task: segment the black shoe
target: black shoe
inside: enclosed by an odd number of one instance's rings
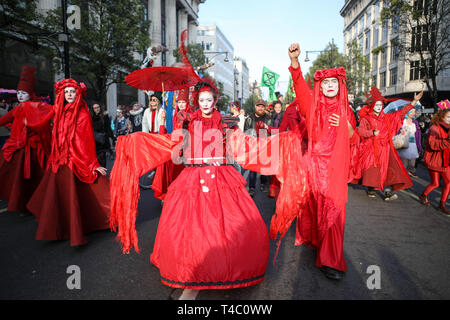
[[[180,291],[179,289],[175,288],[170,292],[170,293],[167,299],[170,300],[179,300],[179,298],[181,295],[183,290]]]
[[[398,196],[395,194],[391,192],[385,192],[385,196],[384,200],[386,201],[390,201],[398,199]]]
[[[249,191],[248,191],[251,197],[255,197],[254,196],[256,192],[254,188],[249,188]]]
[[[374,198],[376,197],[376,195],[375,191],[371,190],[369,191],[368,191],[367,195],[369,196],[367,197]]]
[[[324,266],[320,267],[320,269],[324,274],[327,278],[334,280],[341,280],[344,276],[345,273],[342,271],[331,268],[326,266]]]

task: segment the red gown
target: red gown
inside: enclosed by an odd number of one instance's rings
[[[193,114],[189,127],[189,148],[184,151],[187,161],[187,166],[169,187],[164,202],[153,251],[149,260],[160,270],[162,283],[175,288],[210,289],[225,289],[251,286],[263,281],[269,254],[269,239],[266,226],[256,206],[245,188],[246,180],[230,165],[214,166],[212,162],[223,162],[225,155],[222,140],[222,132],[223,126],[220,113],[214,110],[212,118],[202,118],[200,110]],[[131,135],[120,137],[117,146],[117,156],[111,178],[111,189],[112,203],[111,224],[114,229],[118,226],[118,237],[122,242],[124,251],[128,252],[133,245],[137,250],[137,237],[134,225],[137,212],[137,201],[139,197],[139,189],[136,185],[139,176],[170,159],[172,151],[178,145],[162,135],[151,135],[144,133],[135,133]],[[211,141],[209,137],[204,136],[208,129],[217,129],[220,136],[215,145],[218,149],[210,150]],[[203,166],[188,166],[194,163],[203,164]]]
[[[50,126],[43,128],[41,138],[36,132],[25,125],[25,121],[33,121],[42,119],[51,111],[51,106],[45,103],[28,101],[20,104],[0,119],[0,127],[12,122],[11,131],[11,135],[4,145],[0,154],[0,181],[4,182],[0,190],[0,199],[4,200],[8,200],[8,211],[14,211],[25,212],[27,203],[43,177],[46,163],[45,163],[50,150]]]
[[[393,145],[392,138],[398,131],[402,125],[403,120],[405,116],[410,110],[414,108],[411,104],[401,110],[391,113],[386,114],[382,111],[378,117],[370,110],[366,114],[362,114],[358,130],[361,140],[359,151],[359,162],[361,166],[362,175],[361,179],[354,180],[353,183],[358,183],[366,186],[373,187],[378,190],[383,190],[385,186],[392,186],[393,190],[400,190],[410,188],[413,184],[396,150]],[[374,136],[373,130],[379,130],[379,136]]]
[[[77,99],[74,103],[63,105],[60,100],[64,98],[64,89],[56,100],[54,109],[46,120],[55,117],[52,140],[52,150],[48,160],[47,169],[43,178],[27,205],[28,209],[35,215],[38,222],[38,229],[36,235],[36,240],[57,240],[69,238],[72,246],[88,243],[84,235],[89,232],[109,228],[110,199],[109,194],[109,179],[103,176],[99,176],[95,170],[100,166],[96,157],[96,151],[91,118],[86,104],[78,92]],[[33,124],[32,127],[38,128],[45,124],[45,123]],[[64,110],[58,110],[62,105]]]
[[[352,180],[352,150],[351,145],[357,145],[359,137],[356,131],[356,121],[347,101],[347,91],[341,79],[338,97],[333,99],[327,98],[319,92],[320,82],[316,82],[314,95],[305,82],[300,67],[296,69],[289,67],[294,84],[299,107],[298,111],[306,120],[308,131],[309,148],[308,153],[310,192],[308,206],[298,214],[295,245],[305,244],[317,249],[317,256],[316,265],[320,267],[325,266],[346,272],[347,268],[343,252],[343,246],[345,222],[345,208],[347,200],[347,182]],[[341,117],[341,125],[337,127],[330,126],[328,119],[333,112]],[[349,138],[347,122],[342,119],[348,120],[355,132],[353,136]],[[345,75],[345,71],[341,68],[336,70],[339,76]],[[327,72],[327,70],[322,70],[317,73]],[[323,75],[320,79],[328,77]]]

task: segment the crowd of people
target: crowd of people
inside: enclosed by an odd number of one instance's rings
[[[118,105],[115,118],[111,119],[100,103],[95,103],[89,108],[84,99],[86,86],[70,78],[55,83],[56,98],[53,105],[42,102],[34,93],[34,68],[24,67],[17,90],[18,105],[8,111],[3,100],[0,105],[0,142],[2,146],[0,161],[0,180],[10,182],[0,190],[0,199],[8,201],[8,211],[31,212],[38,223],[36,240],[70,239],[71,246],[87,244],[86,233],[110,228],[117,232],[125,253],[134,248],[139,251],[135,225],[140,194],[138,178],[154,169],[153,195],[164,202],[151,261],[160,271],[162,284],[184,289],[180,299],[195,299],[199,290],[240,288],[257,284],[264,280],[269,254],[269,239],[282,238],[292,223],[296,219],[295,245],[304,244],[317,250],[316,266],[330,279],[341,280],[347,269],[343,253],[344,228],[349,183],[366,186],[368,197],[374,198],[379,190],[387,201],[398,199],[396,191],[410,188],[417,177],[416,170],[422,159],[432,181],[420,196],[421,204],[430,205],[428,194],[439,186],[440,178],[444,181],[439,210],[448,215],[446,203],[450,188],[449,160],[450,156],[450,104],[431,117],[417,114],[415,107],[424,93],[415,93],[408,104],[396,111],[387,113],[383,111],[390,99],[383,97],[377,88],[372,88],[365,105],[356,115],[349,103],[344,68],[318,70],[314,76],[314,89],[305,82],[298,59],[301,50],[298,44],[291,44],[288,53],[296,99],[286,106],[282,94],[268,104],[260,98],[248,114],[235,102],[230,105],[230,115],[221,114],[215,107],[220,95],[213,81],[204,77],[192,90],[184,89],[177,92],[177,102],[172,117],[172,134],[167,133],[167,116],[161,92],[153,92],[146,107],[136,102],[131,108]],[[260,191],[275,199],[276,205],[269,232],[254,202],[258,174],[260,178]],[[274,152],[274,141],[278,147],[278,156],[267,165],[261,157]],[[110,179],[107,175],[107,155],[116,152]]]

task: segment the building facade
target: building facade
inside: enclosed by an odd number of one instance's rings
[[[177,62],[172,52],[179,47],[181,31],[188,29],[188,43],[196,43],[199,6],[207,0],[141,0],[147,10],[145,19],[150,20],[149,37],[151,41],[151,47],[162,45],[166,47],[168,51],[153,57],[154,62],[153,66],[170,66]],[[35,54],[35,49],[32,44],[12,38],[6,42],[6,50],[1,51],[0,74],[0,86],[4,88],[10,87],[12,83],[17,83],[20,75],[21,66],[26,65],[36,67],[36,85],[38,93],[52,96],[53,83],[65,76],[61,74],[50,75],[48,71],[50,62],[43,57]],[[107,108],[111,117],[115,116],[117,105],[124,104],[129,105],[135,102],[146,103],[146,98],[144,93],[125,84],[113,84],[109,87],[106,97]],[[61,8],[61,0],[36,0],[38,13],[44,14],[50,10]],[[147,53],[135,53],[136,59],[143,61]],[[83,81],[83,75],[72,75],[79,81]],[[92,103],[89,99],[89,87],[87,102]],[[70,0],[66,4],[71,5]],[[87,1],[86,7],[90,6]]]
[[[238,100],[241,102],[241,106],[248,99],[250,94],[249,77],[249,69],[245,60],[239,57],[234,58],[235,76],[235,96],[234,100]]]
[[[208,62],[214,62],[214,65],[208,69],[208,73],[217,81],[222,83],[224,87],[224,93],[232,99],[235,99],[235,71],[233,59],[234,59],[234,48],[230,41],[229,41],[218,27],[214,25],[215,26],[199,26],[197,30],[197,43],[202,45],[204,52]]]
[[[371,77],[371,86],[376,86],[384,96],[391,97],[406,97],[411,98],[414,92],[418,92],[423,90],[427,91],[427,85],[422,81],[418,66],[414,62],[410,63],[404,59],[399,59],[400,52],[395,40],[401,37],[411,37],[412,32],[408,34],[402,34],[399,25],[399,20],[394,18],[389,21],[382,22],[380,15],[383,8],[390,0],[346,0],[344,5],[340,12],[341,15],[344,19],[344,42],[345,54],[348,54],[348,44],[353,41],[356,41],[360,50],[369,60],[371,64],[370,79]],[[438,91],[445,92],[450,91],[450,69],[441,73],[437,79],[438,87]],[[425,1],[423,0],[411,0],[411,6],[416,1]],[[429,98],[426,103],[430,103]]]

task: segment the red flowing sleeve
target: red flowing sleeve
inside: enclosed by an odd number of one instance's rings
[[[361,137],[365,138],[369,138],[374,136],[373,131],[369,122],[366,118],[362,118],[360,121],[360,124],[358,128],[358,132]]]
[[[27,112],[26,116],[27,120],[27,130],[31,130],[37,134],[43,151],[48,155],[51,153],[51,127],[50,120],[54,117],[53,106],[46,103],[40,102],[33,102],[25,108]],[[40,121],[34,124],[30,122],[34,121],[33,120]]]
[[[275,175],[279,168],[279,156],[280,158],[279,149],[280,135],[274,135],[267,137],[256,138],[245,134],[239,129],[235,129],[231,135],[227,139],[227,144],[228,154],[232,155],[236,162],[237,162],[245,169],[263,174],[264,175]]]
[[[4,116],[0,117],[0,126],[6,126],[8,124],[13,122],[17,108],[14,108],[14,109],[10,111],[6,114]]]
[[[298,103],[298,110],[303,117],[308,121],[309,115],[309,110],[313,102],[313,96],[312,92],[304,79],[300,66],[297,68],[293,68],[291,65],[289,68],[293,82],[296,95],[296,99]]]
[[[87,108],[81,108],[77,120],[74,140],[70,147],[70,160],[72,163],[72,169],[75,175],[82,181],[86,183],[93,183],[96,179],[98,175],[95,171],[100,166],[96,154],[96,149],[91,118]]]
[[[385,115],[386,122],[390,131],[390,133],[389,131],[390,136],[395,136],[402,126],[404,117],[405,117],[408,112],[414,108],[414,106],[410,104],[409,104],[404,107],[404,108],[393,113],[389,113]]]
[[[111,208],[110,227],[114,232],[118,229],[118,238],[122,244],[123,253],[128,253],[133,246],[138,253],[139,251],[137,233],[135,228],[135,224],[137,213],[137,209],[140,192],[138,180],[140,176],[162,164],[170,160],[172,155],[172,151],[177,144],[171,140],[168,135],[161,135],[142,132],[137,132],[129,135],[119,136],[116,147],[116,159],[111,174],[110,186],[111,200]]]

